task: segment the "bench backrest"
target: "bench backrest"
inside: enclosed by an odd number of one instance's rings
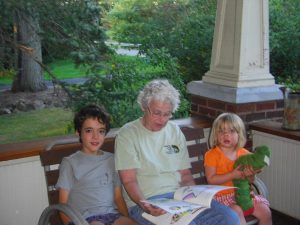
[[[72,138],[56,142],[48,146],[45,150],[40,153],[41,162],[45,170],[45,175],[48,193],[49,206],[50,205],[58,203],[58,192],[55,188],[58,179],[59,173],[58,167],[64,157],[69,155],[75,152],[81,148],[81,144],[78,142],[78,138]],[[181,127],[181,129],[186,138],[189,155],[191,162],[192,167],[191,170],[196,184],[205,184],[207,183],[204,172],[204,153],[208,150],[208,146],[205,137],[203,128]],[[114,147],[115,137],[107,137],[101,149],[114,153]],[[52,225],[62,225],[60,218],[57,213],[52,215],[50,221]],[[248,225],[257,223],[257,219],[251,215],[246,218]]]
[[[207,184],[207,183],[204,172],[204,155],[208,148],[207,142],[206,142],[203,128],[202,128],[181,127],[181,129],[186,138],[187,142],[187,146],[191,163],[191,172],[193,175],[196,184]]]
[[[81,148],[81,144],[78,142],[78,138],[72,138],[60,141],[48,146],[46,150],[41,152],[40,155],[41,161],[45,171],[46,182],[48,191],[48,195],[49,205],[53,204],[58,203],[58,192],[55,188],[58,179],[59,173],[59,165],[63,158],[75,152]],[[197,184],[207,183],[204,176],[203,157],[204,152],[207,150],[207,146],[204,141],[203,143],[204,133],[202,128],[198,128],[182,127],[182,130],[187,140],[188,148],[189,153],[192,165],[192,169],[191,170]],[[101,149],[106,150],[104,151],[114,152],[114,137],[109,137],[111,138],[106,138],[104,143]]]

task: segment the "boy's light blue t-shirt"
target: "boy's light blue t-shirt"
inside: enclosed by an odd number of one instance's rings
[[[68,204],[80,211],[84,218],[101,214],[113,213],[117,212],[114,200],[114,191],[115,187],[119,187],[121,184],[117,171],[115,170],[114,157],[112,153],[105,152],[101,155],[90,155],[86,154],[81,151],[77,151],[77,152],[67,157],[65,157],[60,165],[60,172],[58,181],[55,188],[62,188],[69,191]]]
[[[185,138],[179,127],[170,121],[167,124],[162,130],[154,132],[147,130],[141,123],[139,118],[121,128],[116,138],[115,159],[116,170],[136,169],[137,173],[137,180],[145,198],[174,191],[180,186],[181,179],[179,171],[191,167],[186,144]],[[125,193],[125,198],[128,208],[136,204],[130,200],[129,196]]]

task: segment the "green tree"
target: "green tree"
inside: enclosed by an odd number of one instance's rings
[[[17,74],[14,87],[16,91],[38,91],[42,89],[32,84],[43,83],[42,75],[37,72],[41,71],[42,62],[42,58],[49,60],[59,57],[72,57],[77,64],[85,64],[93,68],[101,62],[109,51],[104,42],[106,38],[101,21],[101,8],[97,0],[78,0],[64,1],[56,0],[50,1],[28,0],[13,0],[9,1],[1,1],[1,9],[5,9],[0,11],[1,24],[1,35],[5,41],[0,42],[6,44],[5,49],[9,49],[16,54],[17,59],[15,65],[17,69]],[[34,70],[29,70],[29,73],[23,73],[31,62],[37,64],[38,69]],[[17,31],[15,40],[12,31]],[[34,80],[28,79],[29,76],[34,77]],[[17,12],[13,18],[14,13],[7,12]],[[17,30],[9,27],[17,27]],[[30,88],[24,87],[24,85],[30,86]],[[13,25],[16,21],[16,26]]]
[[[292,0],[270,0],[270,55],[271,73],[276,77],[277,81],[282,82],[288,79],[292,82],[300,82],[300,65],[299,61],[300,55],[300,13],[300,2]]]
[[[72,92],[75,97],[72,106],[75,112],[85,104],[92,103],[103,105],[112,117],[112,127],[119,127],[141,115],[141,111],[136,101],[139,92],[146,83],[151,80],[160,78],[167,79],[181,92],[181,102],[179,110],[174,116],[176,118],[181,118],[189,116],[190,103],[189,103],[184,84],[179,73],[176,59],[172,58],[166,49],[152,49],[147,52],[146,57],[138,58],[134,61],[122,61],[117,57],[112,59],[107,65],[105,74],[110,74],[105,77],[96,74],[91,77],[88,82],[82,85],[74,85]],[[138,69],[137,65],[141,63],[144,65],[150,65],[153,69],[150,71]]]
[[[216,1],[198,0],[191,0],[193,1],[183,0],[178,1],[166,0],[153,1],[147,0],[143,1],[139,0],[127,0],[120,1],[108,15],[107,19],[111,22],[111,27],[110,34],[115,40],[141,44],[139,49],[144,52],[152,48],[166,48],[172,56],[177,58],[180,66],[180,70],[184,75],[184,80],[187,81],[194,79],[201,79],[201,76],[208,70],[209,66],[215,17],[216,9]]]
[[[185,82],[192,80],[199,80],[205,72],[209,70],[210,57],[212,45],[214,24],[216,9],[216,1],[198,0],[181,0],[177,1],[165,0],[152,1],[148,0],[126,0],[118,2],[108,15],[106,19],[110,21],[112,26],[110,34],[115,40],[141,44],[140,48],[143,53],[148,49],[166,47],[172,56],[178,59],[180,70],[184,77]],[[299,82],[300,72],[299,64],[300,48],[300,2],[292,0],[269,0],[270,15],[270,69],[277,81],[288,79]]]

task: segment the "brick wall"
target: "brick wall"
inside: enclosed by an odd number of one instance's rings
[[[260,102],[244,103],[238,104],[234,103],[230,103],[208,98],[204,97],[198,96],[193,95],[191,99],[192,106],[191,111],[192,116],[206,116],[213,119],[217,117],[220,113],[225,112],[232,112],[238,114],[242,118],[245,123],[253,122],[263,120],[282,120],[283,114],[283,106],[284,108],[283,100],[276,100]]]

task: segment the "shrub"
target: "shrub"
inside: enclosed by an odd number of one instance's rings
[[[104,76],[97,74],[92,75],[86,83],[82,85],[76,85],[72,87],[72,94],[74,98],[72,102],[72,108],[76,110],[89,103],[95,103],[104,106],[111,115],[112,119],[112,127],[118,127],[122,126],[126,123],[139,117],[142,113],[136,101],[139,92],[147,82],[153,79],[162,78],[168,79],[180,92],[182,103],[178,111],[175,115],[175,118],[188,116],[190,107],[185,90],[185,86],[178,71],[178,67],[175,59],[171,57],[165,49],[148,50],[146,57],[138,58],[134,61],[123,61],[118,58],[113,58],[106,66],[105,70],[107,75]],[[147,64],[153,70],[144,70],[138,69],[141,63]]]

